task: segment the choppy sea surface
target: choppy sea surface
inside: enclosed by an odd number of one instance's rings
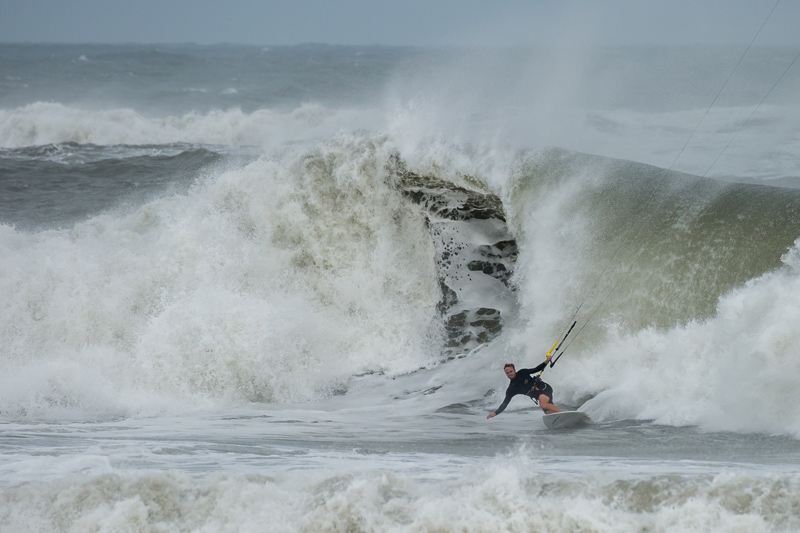
[[[709,47],[573,49],[431,49],[382,47],[86,46],[0,44],[0,531],[799,531],[800,525],[800,150],[797,49]],[[503,363],[534,367],[575,320],[561,360],[544,374],[560,407],[587,412],[592,424],[560,431],[546,430],[537,406],[520,396],[497,418],[485,418],[504,398]]]

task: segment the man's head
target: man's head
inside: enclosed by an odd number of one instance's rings
[[[515,365],[511,363],[506,363],[504,366],[504,371],[507,377],[511,380],[513,380],[516,376],[516,372]]]

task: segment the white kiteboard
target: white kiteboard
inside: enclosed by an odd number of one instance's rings
[[[557,413],[547,414],[543,416],[543,421],[548,429],[557,429],[570,427],[591,421],[585,413],[577,411],[563,411]]]

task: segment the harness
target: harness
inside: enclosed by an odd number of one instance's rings
[[[533,400],[536,405],[539,405],[538,397],[540,392],[545,390],[546,383],[542,381],[538,375],[533,376],[533,386],[530,391],[529,397]]]

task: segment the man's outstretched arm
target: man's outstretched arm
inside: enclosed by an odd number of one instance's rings
[[[509,403],[512,397],[513,396],[506,392],[506,397],[500,406],[494,411],[489,413],[486,418],[489,419],[503,412]]]

